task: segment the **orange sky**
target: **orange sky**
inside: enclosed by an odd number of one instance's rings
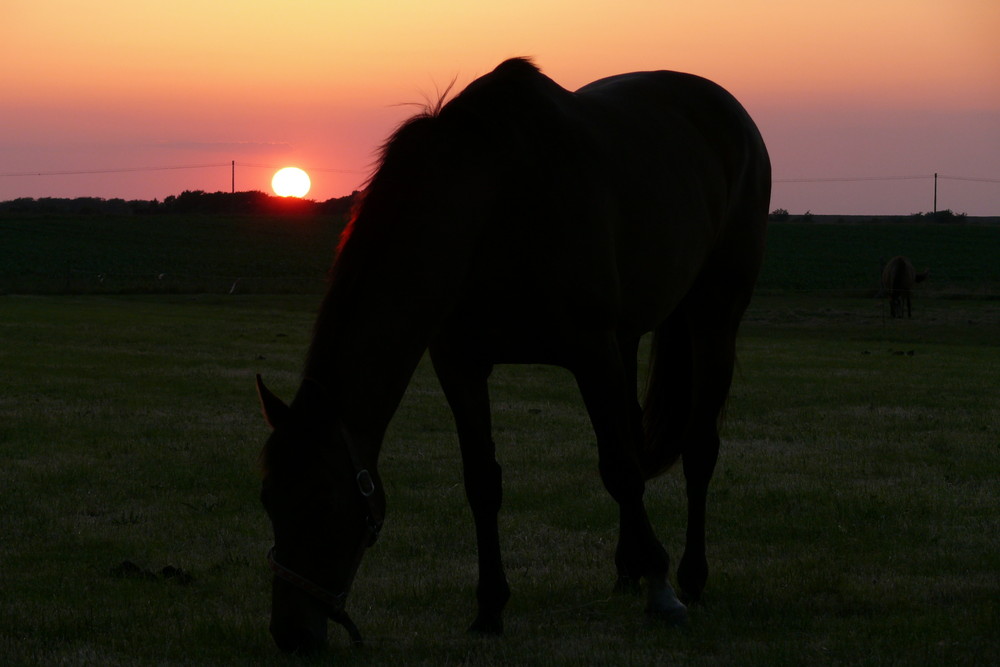
[[[456,79],[459,88],[511,55],[532,55],[547,74],[569,89],[609,74],[640,69],[673,69],[693,72],[717,81],[741,99],[758,122],[771,151],[777,181],[772,206],[819,213],[909,213],[931,209],[931,180],[793,183],[787,179],[926,176],[937,172],[987,181],[943,180],[938,206],[977,215],[1000,214],[1000,39],[1000,3],[995,0],[732,0],[668,1],[508,0],[502,3],[382,0],[190,1],[145,3],[110,0],[6,0],[0,9],[0,201],[22,196],[162,198],[186,189],[229,190],[229,167],[152,171],[148,168],[237,163],[236,189],[268,191],[274,168],[292,163],[311,171],[315,200],[346,194],[363,182],[376,146],[412,109],[399,103],[424,101]],[[120,170],[115,173],[53,175],[59,172]]]

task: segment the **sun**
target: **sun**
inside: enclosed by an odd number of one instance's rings
[[[307,194],[311,186],[311,182],[307,173],[301,169],[296,167],[285,167],[276,172],[271,180],[272,188],[277,195],[284,197],[302,197]]]

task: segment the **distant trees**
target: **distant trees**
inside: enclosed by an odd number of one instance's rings
[[[884,215],[866,216],[860,215],[838,216],[814,214],[809,210],[802,214],[790,214],[788,210],[783,208],[777,208],[769,213],[768,218],[769,222],[790,222],[794,223],[831,222],[843,223],[847,222],[862,223],[901,223],[924,222],[950,224],[959,224],[969,221],[966,213],[955,213],[948,209],[934,212],[923,212],[906,215]]]
[[[146,200],[103,199],[94,197],[66,198],[22,198],[0,202],[0,215],[58,216],[69,215],[119,216],[159,214],[210,215],[265,215],[288,216],[317,215],[346,218],[363,194],[355,190],[349,195],[320,202],[312,200],[272,196],[260,191],[210,193],[198,190],[169,196],[162,201]],[[946,209],[935,212],[917,213],[906,216],[850,216],[873,222],[926,222],[959,224],[967,221],[967,214]],[[831,221],[831,216],[814,215],[809,211],[794,216],[785,208],[775,208],[767,218],[772,222],[796,222]],[[844,222],[845,218],[841,215],[835,221]]]
[[[958,223],[965,222],[967,217],[966,213],[955,214],[951,209],[945,209],[939,211],[913,214],[913,218],[917,220],[924,220],[932,222],[947,223]]]
[[[768,217],[769,222],[785,222],[790,220],[791,216],[788,210],[783,208],[777,208],[770,213]],[[811,211],[807,210],[803,215],[798,216],[800,222],[812,222],[813,218]]]
[[[227,193],[223,192],[185,191],[178,195],[168,196],[164,201],[109,199],[90,197],[72,198],[21,198],[0,203],[0,214],[41,216],[84,215],[124,216],[142,214],[227,215],[310,215],[347,216],[360,194],[357,190],[350,195],[321,202],[304,199],[277,197],[258,191]]]
[[[15,214],[40,215],[130,215],[143,205],[149,206],[150,202],[127,202],[122,199],[112,199],[108,200],[90,197],[82,197],[73,199],[57,198],[21,198],[9,201],[0,202],[0,213]]]

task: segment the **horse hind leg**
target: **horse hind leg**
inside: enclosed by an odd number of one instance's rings
[[[607,490],[619,506],[620,529],[615,558],[618,575],[618,588],[634,589],[640,579],[646,580],[648,601],[647,612],[661,617],[669,624],[682,624],[687,618],[687,608],[679,601],[668,581],[669,557],[653,530],[643,500],[645,482],[640,465],[639,452],[642,437],[641,414],[637,407],[634,375],[629,364],[623,363],[620,349],[611,337],[579,355],[581,362],[572,368],[597,437],[601,478]]]
[[[646,469],[649,476],[660,473],[680,455],[686,482],[687,516],[685,548],[676,573],[683,600],[698,602],[706,585],[709,570],[706,553],[706,512],[708,488],[718,459],[719,449],[718,421],[728,395],[735,359],[735,336],[739,317],[728,319],[706,306],[720,302],[703,296],[690,299],[660,327],[654,340],[654,363],[646,407]]]
[[[620,542],[616,554],[617,578],[614,589],[616,593],[624,594],[637,595],[641,592],[641,573],[630,569]],[[626,387],[638,387],[638,358],[639,338],[630,338],[626,340],[619,338],[619,351],[623,369],[625,374]],[[636,396],[634,400],[630,401],[633,414],[630,418],[632,424],[639,424],[641,429],[642,407]]]
[[[714,322],[711,318],[705,322],[693,322],[692,331],[694,397],[687,433],[683,439],[682,458],[688,507],[685,548],[677,573],[679,586],[687,599],[697,601],[701,596],[708,578],[708,566],[706,554],[706,512],[708,488],[716,466],[720,449],[719,424],[730,389],[735,361],[735,346],[738,320],[728,323]]]

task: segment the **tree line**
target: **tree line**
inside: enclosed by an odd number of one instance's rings
[[[252,191],[229,193],[224,192],[184,191],[179,195],[166,197],[163,201],[155,200],[127,200],[119,198],[107,199],[92,197],[64,198],[21,198],[0,202],[0,214],[41,216],[62,215],[76,215],[115,216],[171,214],[192,215],[302,215],[347,216],[361,194],[356,191],[349,195],[320,202],[314,200],[272,196],[260,191]]]
[[[94,197],[64,198],[21,198],[0,202],[0,215],[21,215],[42,216],[65,215],[110,215],[119,216],[160,214],[205,215],[313,215],[337,217],[347,216],[362,195],[357,190],[345,196],[324,201],[274,196],[258,191],[208,193],[198,190],[169,196],[162,200],[142,200],[106,199]],[[961,223],[967,221],[967,215],[946,209],[933,212],[921,212],[903,216],[847,216],[852,219],[869,218],[873,222],[912,222]],[[844,216],[813,215],[810,211],[800,215],[790,214],[786,209],[778,208],[769,213],[769,222],[799,222],[828,221],[832,218],[847,220]]]
[[[803,222],[808,223],[818,221],[831,222],[829,221],[844,222],[851,220],[856,222],[863,219],[869,222],[923,222],[946,223],[963,223],[969,219],[966,213],[956,213],[949,209],[930,212],[921,212],[905,215],[860,216],[856,215],[850,216],[813,215],[810,210],[800,215],[791,214],[785,208],[777,208],[770,212],[768,218],[769,222]]]

